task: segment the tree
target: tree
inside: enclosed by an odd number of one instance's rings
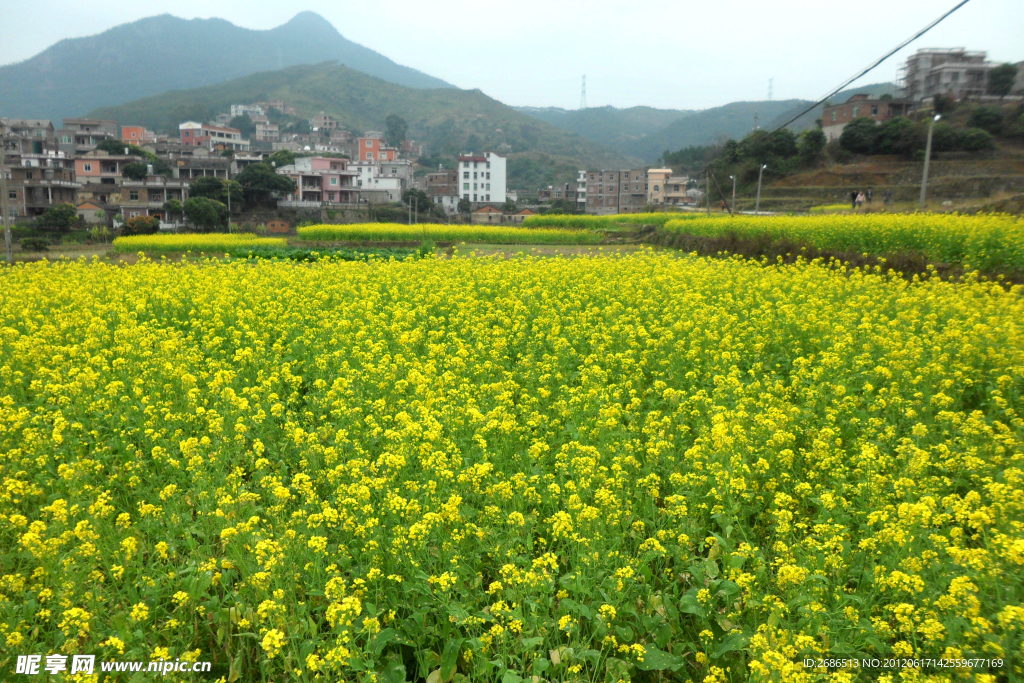
[[[272,154],[265,160],[268,165],[272,164],[278,168],[295,163],[295,156],[291,151],[282,149],[277,151]]]
[[[255,126],[254,124],[248,115],[241,115],[232,118],[228,125],[239,130],[243,138],[249,138],[255,133]]]
[[[160,222],[160,218],[153,216],[137,216],[127,220],[122,230],[122,235],[135,235],[154,234],[159,230]]]
[[[417,189],[407,189],[402,194],[402,202],[410,206],[415,203],[416,207],[421,211],[428,211],[433,204],[432,200],[424,191]]]
[[[972,113],[968,122],[969,127],[982,129],[993,135],[1001,135],[1003,127],[1003,111],[999,107],[989,106],[978,106]]]
[[[783,128],[772,132],[769,136],[770,149],[772,154],[783,159],[787,159],[797,155],[798,151],[796,138],[793,132],[788,129]]]
[[[394,147],[400,147],[402,143],[405,139],[408,128],[406,121],[401,117],[395,114],[391,114],[386,117],[385,122],[386,130],[385,139],[388,144]]]
[[[517,212],[518,208],[516,202],[508,198],[502,207],[502,211],[507,214],[512,214]]]
[[[170,199],[164,203],[163,208],[167,215],[171,216],[174,215],[181,215],[183,211],[182,203],[176,199]]]
[[[914,123],[907,117],[900,116],[885,122],[878,127],[874,153],[892,155],[911,155],[915,150],[923,147],[923,139],[920,134],[920,127],[915,127]]]
[[[806,163],[812,162],[819,158],[823,152],[827,141],[823,132],[820,128],[816,128],[802,132],[797,145],[800,158]]]
[[[1013,87],[1019,69],[1014,65],[1009,63],[1005,63],[988,71],[988,78],[987,90],[988,94],[1003,97],[1009,94]]]
[[[293,193],[296,189],[294,182],[289,178],[278,173],[266,163],[258,163],[247,166],[236,177],[236,181],[242,188],[245,200],[254,204],[258,203],[271,204],[274,193],[288,194]]]
[[[964,151],[973,152],[986,151],[995,149],[995,144],[994,137],[987,131],[980,128],[967,128],[959,133],[957,142],[957,146]]]
[[[44,230],[59,232],[67,232],[78,223],[79,217],[77,211],[73,205],[65,203],[56,205],[49,208],[45,211],[43,215],[38,217],[36,221],[39,227]]]
[[[457,212],[464,214],[470,214],[472,208],[471,203],[468,199],[463,198],[459,200],[457,207]]]
[[[866,117],[857,117],[845,126],[839,140],[841,147],[852,153],[868,155],[873,153],[878,135],[878,127],[873,119]]]
[[[230,192],[230,198],[233,208],[240,208],[243,204],[245,199],[242,186],[238,182],[210,176],[201,176],[190,182],[189,193],[191,197],[206,197],[228,204],[228,195]]]
[[[192,197],[183,204],[184,212],[189,221],[195,225],[210,231],[225,224],[228,214],[226,205],[216,200],[205,197]]]
[[[148,164],[141,162],[134,162],[124,165],[122,168],[122,177],[137,181],[142,181],[146,179],[148,175]]]
[[[956,107],[956,102],[952,95],[946,94],[936,94],[933,99],[933,106],[936,113],[944,115],[953,111]]]

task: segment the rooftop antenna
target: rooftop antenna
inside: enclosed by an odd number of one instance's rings
[[[582,110],[587,108],[586,95],[586,77],[584,74],[582,77],[582,84],[580,105],[580,109]]]
[[[759,118],[758,116],[758,112],[754,112],[754,125],[753,130],[758,130],[759,128],[758,122]]]
[[[772,101],[773,97],[773,78],[769,78],[768,95],[768,101]]]

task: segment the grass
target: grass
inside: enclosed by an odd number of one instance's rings
[[[493,244],[596,244],[604,240],[600,234],[584,230],[534,229],[502,225],[454,224],[421,224],[415,225],[376,223],[360,224],[328,224],[298,227],[297,232],[301,240],[328,242],[332,241],[407,242],[431,241],[436,242],[473,242]]]
[[[242,248],[266,248],[277,247],[282,248],[287,246],[287,240],[283,238],[258,237],[249,233],[190,233],[188,234],[164,234],[125,236],[116,238],[112,244],[114,251],[120,253],[131,253],[144,252],[148,253],[217,252],[223,253]]]

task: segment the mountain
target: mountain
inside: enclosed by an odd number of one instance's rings
[[[678,120],[693,113],[689,111],[665,109],[639,106],[623,109],[606,106],[574,110],[568,110],[559,108],[515,107],[519,111],[587,138],[609,146],[627,156],[636,156],[636,148],[639,141]]]
[[[0,116],[51,119],[58,128],[63,117],[80,116],[97,107],[113,105],[175,89],[194,88],[284,66],[334,61],[384,80],[411,88],[452,88],[450,84],[408,67],[399,65],[379,53],[344,38],[328,21],[314,12],[301,12],[288,22],[271,30],[252,30],[238,27],[222,19],[182,19],[166,14],[120,25],[94,36],[63,40],[26,61],[0,67]]]
[[[510,186],[528,188],[576,179],[576,169],[587,166],[622,167],[636,162],[600,144],[528,116],[476,90],[446,89],[416,89],[396,85],[341,65],[326,63],[312,66],[302,65],[256,74],[205,87],[167,93],[92,111],[89,116],[114,119],[123,124],[143,125],[158,132],[177,134],[179,123],[187,120],[206,121],[227,110],[231,103],[283,99],[305,118],[322,111],[341,120],[342,127],[358,133],[368,130],[383,130],[386,116],[396,114],[408,121],[408,137],[424,143],[428,152],[450,156],[468,150],[508,149]]]
[[[754,129],[756,113],[758,127],[769,129],[777,127],[809,106],[813,101],[793,99],[780,101],[735,102],[711,109],[696,111],[655,109],[648,107],[621,109],[606,107],[575,110],[548,108],[518,107],[519,111],[574,132],[586,138],[609,146],[625,156],[636,157],[649,161],[656,161],[665,150],[675,151],[690,146],[710,145],[729,139],[740,139]],[[876,95],[895,94],[896,86],[892,83],[876,83],[843,90],[832,98],[832,102],[845,102],[852,94],[869,93]],[[822,114],[823,105],[819,105],[787,126],[797,132],[813,127]]]

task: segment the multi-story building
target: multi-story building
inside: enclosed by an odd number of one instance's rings
[[[15,156],[7,155],[9,165],[6,170],[7,196],[9,217],[14,218],[22,217],[29,218],[43,214],[47,209],[60,204],[76,204],[76,192],[81,185],[76,181],[74,166],[71,159],[61,152],[51,152],[44,154],[27,153]]]
[[[964,48],[927,48],[918,50],[915,54],[909,56],[897,75],[897,81],[904,99],[916,102],[928,100],[939,94],[948,94],[957,99],[984,95],[986,91],[987,72],[996,65],[987,61],[985,51],[968,51]]]
[[[577,175],[576,192],[577,211],[586,212],[587,192],[587,187],[589,174],[587,170],[579,170]]]
[[[322,204],[342,204],[356,201],[358,188],[353,181],[358,177],[358,172],[349,168],[347,160],[323,157],[304,157],[296,159],[295,164],[283,166],[276,169],[278,173],[292,179],[296,186],[296,191],[281,205],[287,205],[287,202],[314,202]]]
[[[61,151],[67,154],[82,154],[94,150],[98,144],[109,139],[120,139],[118,122],[112,120],[77,118],[65,118],[61,129],[56,132]]]
[[[491,152],[478,155],[470,154],[458,157],[458,173],[461,186],[460,191],[462,198],[474,203],[484,202],[500,204],[506,202],[506,159]]]
[[[458,171],[454,170],[445,170],[439,167],[438,171],[426,174],[426,194],[432,197],[449,196],[459,196],[459,182]]]
[[[415,140],[403,140],[403,141],[400,147],[400,153],[407,157],[419,157],[423,155],[424,151],[424,145],[415,142]]]
[[[823,111],[822,124],[822,129],[828,141],[837,140],[840,136],[845,126],[855,118],[862,117],[868,117],[872,119],[878,124],[900,116],[906,116],[910,111],[913,103],[909,100],[899,100],[874,98],[867,94],[855,94],[842,104],[825,107]]]
[[[204,146],[211,149],[216,148],[230,149],[236,151],[248,151],[250,144],[248,140],[242,139],[241,133],[238,129],[189,121],[179,125],[181,143],[190,146]]]
[[[672,175],[673,171],[669,168],[647,169],[647,187],[648,185],[647,200],[648,204],[665,204],[665,186],[667,181]]]
[[[672,176],[667,179],[665,183],[664,197],[666,205],[678,206],[688,204],[692,202],[692,197],[687,194],[687,186],[690,180],[688,176]]]
[[[326,131],[337,129],[340,124],[338,120],[328,115],[327,115],[322,111],[310,119],[309,123],[311,128],[315,130]]]
[[[157,136],[155,132],[146,129],[142,126],[122,126],[121,131],[121,139],[125,142],[137,145],[151,144],[156,142]]]
[[[44,154],[51,151],[57,151],[54,127],[49,120],[14,119],[0,118],[0,137],[2,137],[2,148],[7,155],[34,154]]]
[[[168,178],[160,176],[150,176],[143,180],[135,180],[125,179],[121,186],[117,211],[126,219],[142,216],[155,216],[163,220],[169,217],[164,207],[172,199],[183,203],[188,199],[189,183],[188,179]]]
[[[227,180],[231,174],[231,170],[234,160],[217,155],[212,156],[183,156],[169,161],[172,168],[172,177],[185,180],[187,182],[199,177],[215,177]]]
[[[255,137],[258,142],[273,142],[279,140],[279,128],[278,124],[264,123],[257,123],[255,126]]]
[[[122,181],[122,170],[125,165],[139,162],[139,158],[132,155],[111,155],[105,152],[96,150],[74,159],[76,178],[79,182],[86,184],[99,183],[97,184],[120,185]]]
[[[620,213],[637,213],[642,212],[647,203],[648,182],[646,169],[622,169],[619,176],[619,194],[618,207]]]
[[[414,173],[413,164],[410,160],[402,159],[396,159],[396,160],[379,162],[381,177],[399,178],[402,191],[414,187]]]
[[[368,161],[359,161],[349,166],[358,174],[355,179],[356,186],[360,192],[360,199],[375,203],[396,202],[400,201],[404,187],[403,180],[397,176],[388,176],[383,174],[381,164]]]
[[[230,117],[233,118],[241,116],[251,116],[256,115],[261,116],[266,114],[265,109],[257,104],[234,104],[230,106]]]
[[[620,191],[620,182],[624,171],[612,170],[594,170],[586,170],[584,181],[586,182],[585,209],[587,213],[602,215],[619,213]]]
[[[367,133],[366,137],[357,138],[357,157],[360,162],[371,161],[395,161],[398,157],[398,150],[385,144],[378,133]]]
[[[554,186],[550,185],[546,188],[539,189],[537,193],[537,200],[541,203],[557,200],[565,200],[575,202],[577,198],[577,191],[576,186],[571,183],[565,183],[564,185],[558,186]]]

